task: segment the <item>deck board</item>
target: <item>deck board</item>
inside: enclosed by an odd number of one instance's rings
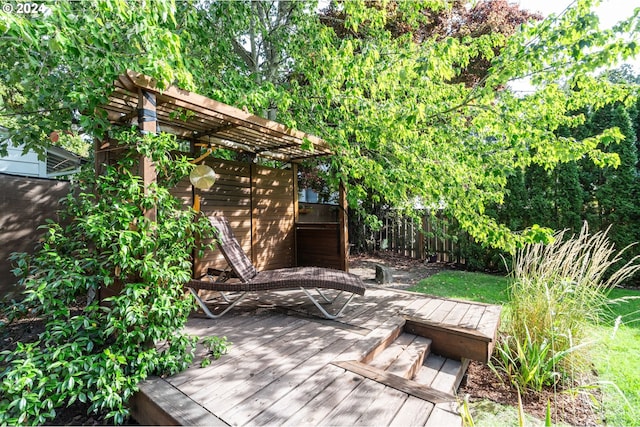
[[[334,365],[326,365],[322,370],[317,372],[266,408],[256,416],[247,424],[260,426],[265,425],[272,425],[278,420],[291,418],[290,417],[306,405],[340,375],[346,371]]]
[[[267,344],[284,336],[291,333],[306,324],[303,320],[296,319],[284,325],[281,319],[273,318],[262,319],[251,328],[241,329],[245,332],[240,336],[232,330],[224,331],[214,334],[207,333],[206,335],[196,334],[200,336],[208,336],[213,335],[234,337],[227,354],[215,363],[213,368],[205,370],[200,367],[200,361],[205,352],[203,348],[197,352],[200,356],[188,369],[167,379],[172,385],[177,386],[190,382],[191,386],[185,386],[185,392],[190,393],[189,387],[197,389],[209,384],[213,376],[218,375],[216,369],[226,365],[232,365],[247,357],[254,357],[265,349]],[[189,333],[195,333],[192,329]]]
[[[196,358],[188,370],[166,379],[157,379],[172,387],[198,410],[181,407],[183,417],[207,413],[230,425],[373,425],[414,425],[460,423],[460,418],[451,404],[432,404],[426,395],[387,382],[379,376],[367,375],[341,367],[370,361],[383,352],[384,347],[397,340],[408,321],[405,316],[439,325],[444,332],[447,327],[459,334],[461,330],[467,330],[470,337],[479,336],[481,345],[486,345],[495,334],[500,312],[499,307],[450,300],[390,289],[371,287],[364,296],[356,298],[337,322],[319,318],[315,307],[311,306],[299,291],[277,292],[243,301],[237,308],[218,320],[203,318],[197,314],[187,323],[186,332],[200,336],[226,336],[231,343],[228,353],[204,368],[199,365],[206,351],[200,344],[196,350]],[[447,374],[445,359],[431,355],[415,378],[416,382],[427,385],[437,384]],[[144,387],[145,392],[153,393],[154,387]]]
[[[423,426],[429,418],[431,413],[435,406],[433,403],[417,398],[413,396],[409,396],[390,423],[389,422],[389,427]]]
[[[413,341],[416,337],[415,335],[403,333],[377,357],[373,361],[369,363],[370,366],[378,368],[382,370],[387,370],[406,349]]]
[[[347,396],[325,418],[321,420],[321,424],[331,426],[349,426],[354,425],[359,416],[367,412],[371,404],[377,397],[381,395],[387,386],[369,379],[365,379]]]
[[[482,316],[486,310],[486,306],[473,304],[466,313],[460,321],[459,326],[471,329],[476,329],[481,320]]]
[[[434,354],[430,354],[428,358],[425,359],[422,369],[417,373],[414,379],[417,382],[424,385],[431,386],[432,384],[446,360],[446,358]]]
[[[442,321],[442,323],[449,325],[459,325],[466,314],[472,306],[472,304],[466,303],[458,302]]]
[[[199,362],[185,371],[168,379],[175,386],[179,386],[183,392],[190,394],[208,387],[215,387],[215,382],[223,379],[231,373],[235,372],[242,363],[247,360],[260,360],[264,357],[270,356],[269,344],[275,344],[284,337],[306,326],[305,322],[297,320],[287,325],[274,326],[269,333],[268,325],[256,332],[247,334],[247,338],[241,337],[233,338],[228,354],[213,363],[208,369],[204,369],[199,366]]]
[[[304,383],[307,379],[314,376],[333,359],[335,354],[345,350],[349,345],[349,340],[337,339],[320,351],[312,354],[309,358],[300,358],[295,361],[300,362],[288,372],[270,383],[269,385],[255,392],[230,410],[223,414],[223,418],[233,419],[234,423],[245,424],[269,407],[276,403],[282,397],[287,394],[300,384]]]
[[[345,370],[340,370],[342,371],[328,387],[318,394],[292,416],[281,424],[285,426],[317,425],[331,412],[360,384],[365,380],[364,377],[353,374]]]
[[[391,422],[402,407],[409,396],[407,394],[387,386],[380,395],[369,405],[368,409],[361,414],[353,425],[370,426],[376,425],[381,426],[387,425]]]
[[[500,317],[500,306],[487,306],[477,327],[477,330],[487,336],[495,336]]]
[[[444,300],[429,316],[429,321],[437,323],[442,323],[447,316],[459,303],[454,301]]]
[[[319,351],[327,340],[336,340],[336,336],[332,334],[328,337],[330,330],[322,335],[311,335],[306,339],[296,342],[285,342],[280,352],[275,352],[262,359],[257,363],[242,363],[233,375],[237,378],[225,382],[225,388],[217,384],[205,391],[199,391],[193,394],[194,399],[202,399],[202,403],[212,412],[218,414],[223,414],[235,405],[241,402],[256,391],[268,385],[277,378],[294,368],[298,364],[298,360],[304,360]],[[308,325],[314,327],[317,325]]]

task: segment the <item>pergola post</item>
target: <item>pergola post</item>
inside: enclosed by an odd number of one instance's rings
[[[294,221],[294,229],[295,229],[299,221],[299,203],[298,170],[298,163],[292,163],[291,166],[293,189],[293,199]],[[298,234],[296,230],[294,230],[294,248],[294,256],[293,261],[295,266],[299,265],[298,264]]]
[[[339,204],[340,208],[338,211],[340,232],[339,234],[340,244],[339,248],[341,252],[340,257],[341,269],[345,271],[349,271],[349,249],[348,226],[348,215],[347,211],[348,207],[346,187],[341,180],[339,187]]]
[[[142,134],[153,133],[157,132],[156,94],[140,89],[138,92],[138,125],[139,129]],[[138,173],[142,178],[146,194],[150,184],[154,183],[157,177],[155,167],[151,159],[145,156],[140,156],[139,160]],[[155,207],[145,212],[145,216],[152,221],[156,221],[157,210]]]

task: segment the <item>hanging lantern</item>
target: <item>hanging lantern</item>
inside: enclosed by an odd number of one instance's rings
[[[193,186],[199,189],[203,190],[207,190],[211,188],[215,182],[217,177],[213,169],[206,165],[197,165],[191,172],[189,176],[190,181]]]

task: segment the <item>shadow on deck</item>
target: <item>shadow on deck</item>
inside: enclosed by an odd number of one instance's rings
[[[183,425],[435,425],[461,425],[455,393],[470,360],[487,361],[493,349],[500,318],[500,307],[438,298],[410,292],[381,288],[370,288],[364,297],[357,297],[336,322],[316,317],[317,312],[300,291],[262,294],[244,302],[221,319],[215,320],[195,316],[187,323],[187,332],[199,336],[225,336],[233,343],[228,354],[203,369],[199,364],[205,349],[199,348],[193,366],[181,373],[165,379],[151,378],[140,384],[140,390],[131,401],[132,414],[140,424]]]

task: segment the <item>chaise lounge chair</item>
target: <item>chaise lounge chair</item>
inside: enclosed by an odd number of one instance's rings
[[[243,250],[234,235],[226,218],[219,216],[209,216],[211,224],[218,229],[218,246],[231,269],[219,273],[216,281],[192,279],[186,286],[194,296],[197,302],[207,316],[211,318],[218,318],[228,312],[246,296],[248,292],[301,289],[326,318],[333,320],[340,316],[355,295],[364,295],[365,287],[360,278],[352,274],[338,270],[316,267],[303,267],[283,268],[274,270],[258,271]],[[218,291],[228,306],[218,314],[212,312],[198,294],[199,289]],[[314,289],[325,302],[331,304],[344,292],[351,293],[344,304],[333,314],[329,313],[311,293],[308,289]],[[340,292],[332,299],[328,298],[322,290],[332,289]],[[240,293],[234,299],[230,299],[224,292],[233,292]]]

